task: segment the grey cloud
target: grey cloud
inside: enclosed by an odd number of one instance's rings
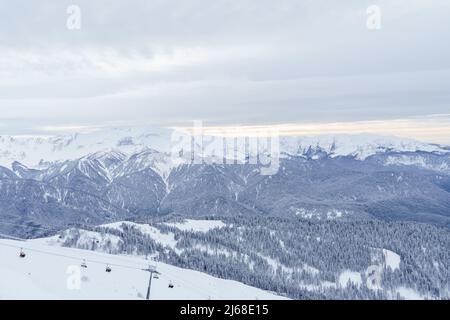
[[[233,1],[229,0],[73,1],[0,1],[0,40],[0,110],[5,118],[26,118],[26,128],[33,123],[80,123],[130,121],[169,124],[200,118],[216,123],[259,123],[303,121],[346,121],[397,118],[447,112],[450,90],[445,84],[450,82],[450,52],[448,20],[450,16],[450,2],[441,0],[360,1],[252,0]],[[366,27],[366,7],[376,3],[382,8],[382,30],[369,32]],[[78,4],[82,11],[82,29],[70,32],[66,27],[66,9],[69,4]]]

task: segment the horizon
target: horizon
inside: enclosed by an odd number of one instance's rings
[[[431,144],[450,145],[450,114],[448,115],[431,115],[427,117],[402,119],[344,122],[316,123],[286,123],[264,124],[217,125],[203,124],[202,130],[205,135],[238,137],[243,136],[254,136],[265,132],[274,131],[278,137],[305,137],[328,136],[357,135],[369,135],[385,137],[402,138]],[[188,132],[192,131],[192,125],[167,125],[169,126],[136,124],[108,125],[72,125],[31,127],[26,129],[22,128],[22,133],[0,127],[0,136],[8,136],[20,138],[36,137],[47,138],[77,134],[87,134],[99,132],[106,130],[126,130],[133,129],[154,130],[158,129],[167,130],[180,130]]]

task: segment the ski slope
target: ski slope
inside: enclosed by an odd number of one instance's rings
[[[166,300],[195,299],[201,300],[212,299],[216,300],[235,299],[284,299],[284,298],[257,288],[251,287],[235,281],[219,279],[197,271],[183,269],[159,262],[148,261],[142,258],[126,256],[119,256],[70,248],[55,247],[32,241],[0,240],[0,299],[141,299],[145,299],[149,280],[149,272],[141,270],[153,265],[160,274],[158,279],[153,278],[150,299]],[[26,258],[21,258],[17,255],[22,247],[26,254]],[[111,273],[104,272],[108,263],[112,269]],[[84,258],[88,268],[80,268]],[[169,288],[169,283],[173,284],[174,288]]]

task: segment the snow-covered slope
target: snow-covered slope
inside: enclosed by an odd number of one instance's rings
[[[201,220],[185,219],[181,222],[175,223],[166,223],[166,225],[171,226],[183,231],[203,232],[207,232],[216,228],[221,228],[227,226],[220,220]]]
[[[0,299],[145,299],[149,277],[149,273],[142,270],[149,267],[149,261],[138,257],[122,256],[117,256],[85,250],[49,246],[37,241],[30,241],[24,242],[12,240],[0,240]],[[266,299],[284,299],[279,296],[270,293],[235,281],[219,279],[196,271],[179,268],[159,262],[150,262],[160,273],[159,278],[152,278],[151,299]],[[18,255],[21,247],[27,256],[21,259]],[[113,269],[111,273],[104,272],[107,264]],[[84,259],[86,259],[87,268],[79,268]],[[169,288],[169,283],[173,284],[174,288]]]

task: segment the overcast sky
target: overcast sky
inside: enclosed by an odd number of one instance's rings
[[[316,125],[319,131],[332,123],[348,124],[349,131],[361,130],[361,123],[390,125],[394,134],[399,121],[410,127],[408,135],[438,142],[450,142],[450,0],[348,0],[344,1],[302,0],[60,0],[0,0],[0,134],[24,134],[75,130],[79,127],[129,125],[181,125],[198,118],[212,125],[234,125],[289,124],[301,131],[303,125]],[[69,16],[66,11],[70,4],[78,5],[81,10],[81,30],[69,30],[66,25]],[[367,7],[377,4],[381,10],[381,30],[370,30],[367,26]],[[433,132],[422,128],[425,123]]]

